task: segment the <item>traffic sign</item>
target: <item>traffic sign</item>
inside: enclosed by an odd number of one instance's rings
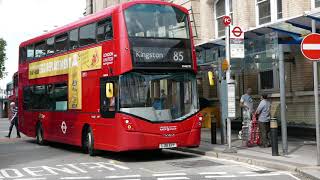
[[[232,27],[230,35],[230,38],[235,39],[244,39],[244,33],[240,27],[239,26],[235,26],[233,27]]]
[[[320,34],[316,33],[313,33],[308,35],[302,40],[301,45],[301,51],[304,56],[308,59],[314,61],[319,61],[320,59]]]
[[[232,21],[230,16],[223,16],[223,22],[226,27],[230,25]]]
[[[244,39],[244,33],[242,29],[238,26],[231,26],[230,29],[230,57],[233,58],[244,58],[245,56]]]

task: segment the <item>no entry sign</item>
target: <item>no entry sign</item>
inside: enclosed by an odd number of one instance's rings
[[[308,59],[314,61],[319,61],[320,59],[320,34],[314,33],[308,35],[302,40],[301,45],[301,51],[304,56]]]

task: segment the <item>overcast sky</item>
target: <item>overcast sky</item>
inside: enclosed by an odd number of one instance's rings
[[[24,41],[44,33],[44,30],[51,30],[55,28],[55,26],[61,26],[74,21],[82,17],[86,7],[86,0],[0,0],[0,38],[7,40],[7,46],[6,51],[7,55],[6,68],[8,75],[4,80],[0,80],[0,87],[4,88],[7,83],[11,81],[12,74],[18,70],[18,48],[20,43]]]

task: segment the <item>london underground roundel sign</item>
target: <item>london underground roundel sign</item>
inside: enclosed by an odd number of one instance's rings
[[[302,40],[301,45],[301,51],[306,58],[313,61],[320,61],[320,34],[316,33],[313,33],[308,35]]]

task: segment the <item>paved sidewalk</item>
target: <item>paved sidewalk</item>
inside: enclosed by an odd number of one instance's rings
[[[199,148],[195,148],[191,149],[187,148],[179,148],[179,150],[191,152],[226,159],[230,159],[256,165],[264,166],[270,168],[289,171],[295,171],[300,173],[309,178],[316,179],[320,179],[320,167],[316,166],[316,146],[315,141],[310,141],[310,139],[306,139],[288,138],[288,150],[289,154],[284,156],[282,152],[281,138],[279,136],[279,152],[280,156],[272,156],[271,148],[261,148],[257,146],[248,148],[242,146],[242,141],[237,139],[237,132],[233,132],[232,137],[232,145],[237,151],[237,153],[226,153],[222,152],[226,149],[226,145],[217,144],[211,145],[211,138],[210,129],[203,129],[202,132],[201,144]],[[220,134],[217,134],[217,143],[220,143]]]

